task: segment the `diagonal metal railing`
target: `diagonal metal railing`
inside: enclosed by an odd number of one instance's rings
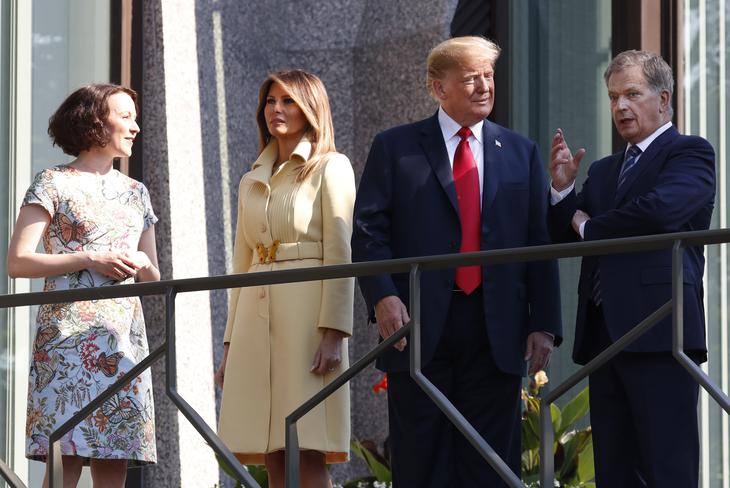
[[[686,233],[684,238],[679,234],[675,234],[676,238],[672,242],[672,298],[583,367],[541,399],[540,412],[541,435],[540,442],[540,474],[541,486],[554,486],[554,436],[552,425],[551,404],[568,391],[580,381],[604,365],[612,358],[667,316],[672,315],[672,355],[725,411],[730,415],[730,397],[722,391],[700,367],[685,354],[683,346],[684,319],[683,308],[684,297],[683,282],[683,250],[688,246],[720,243],[696,239],[700,233]]]
[[[299,473],[296,422],[309,411],[323,401],[365,366],[364,361],[375,357],[409,332],[411,339],[411,376],[489,464],[511,488],[525,487],[523,483],[453,405],[421,372],[420,343],[420,275],[423,270],[479,264],[501,264],[519,261],[530,261],[581,256],[644,251],[673,247],[672,277],[673,281],[673,298],[547,395],[541,401],[540,459],[547,462],[541,462],[540,471],[541,486],[554,486],[553,430],[550,405],[581,380],[603,365],[662,319],[674,312],[673,354],[680,362],[729,414],[730,400],[695,363],[682,352],[683,327],[682,296],[682,252],[684,247],[730,242],[730,229],[719,230],[678,233],[607,240],[499,250],[474,253],[427,257],[400,261],[410,261],[410,302],[411,322],[353,366],[340,377],[306,402],[286,418],[286,488],[298,488]]]
[[[296,427],[297,420],[352,378],[402,337],[411,334],[411,376],[511,488],[524,487],[521,481],[453,405],[421,372],[420,343],[420,275],[425,270],[474,265],[489,265],[595,255],[644,251],[673,247],[673,298],[635,328],[543,398],[541,412],[541,485],[552,487],[554,480],[552,425],[549,405],[583,378],[606,362],[663,318],[673,312],[674,356],[729,414],[730,398],[682,352],[682,249],[687,246],[709,245],[730,242],[730,229],[723,229],[574,243],[494,250],[473,253],[418,257],[330,266],[142,283],[127,285],[0,296],[0,308],[136,296],[165,295],[166,341],[141,362],[52,433],[50,440],[51,454],[48,458],[51,488],[62,485],[62,466],[59,440],[63,436],[163,355],[167,356],[166,393],[245,488],[261,488],[202,418],[184,399],[177,390],[175,343],[175,299],[178,293],[394,273],[410,273],[411,309],[411,322],[379,345],[286,418],[286,488],[298,487],[299,479],[299,451]],[[12,488],[25,487],[19,478],[4,462],[0,461],[0,475]]]

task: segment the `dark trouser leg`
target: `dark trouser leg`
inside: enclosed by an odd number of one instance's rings
[[[629,407],[626,393],[614,368],[614,360],[589,376],[590,417],[592,429],[597,488],[614,488],[619,487],[630,488],[641,487],[637,472],[638,463],[637,438],[633,425],[634,424]]]
[[[493,363],[485,330],[481,294],[477,292],[471,295],[454,294],[448,322],[434,357],[423,369],[424,373],[455,405],[514,471],[518,473],[520,451],[519,402],[520,377],[501,373]],[[410,377],[408,372],[389,373],[389,406],[394,484],[394,488],[496,487],[505,486],[488,464],[463,437]]]
[[[697,488],[699,472],[699,437],[697,417],[697,410],[699,386],[685,369],[668,353],[623,353],[616,368],[626,389],[638,442],[639,460],[639,471],[649,488]]]
[[[456,298],[470,301],[463,307],[464,315],[454,315],[449,327],[458,332],[452,335],[457,339],[452,344],[455,374],[450,398],[457,408],[515,473],[519,476],[521,448],[521,430],[520,425],[521,399],[520,394],[521,376],[502,373],[494,363],[484,324],[482,300],[460,296]],[[454,428],[454,471],[451,486],[461,488],[506,487],[500,476],[458,430]],[[469,317],[479,317],[479,322],[470,322]]]
[[[388,373],[388,396],[391,461],[394,488],[443,488],[449,486],[452,457],[450,446],[452,435],[452,426],[436,406],[413,380],[408,372]],[[442,391],[448,391],[450,372],[437,371],[435,376],[424,371],[431,381]]]
[[[633,488],[643,486],[638,475],[638,441],[626,391],[619,375],[615,369],[616,357],[589,376],[590,415],[592,431],[597,488],[614,488],[618,487]],[[588,339],[593,357],[611,344],[600,307],[589,310],[590,335]]]
[[[699,462],[699,438],[697,420],[698,385],[669,352],[653,353],[627,353],[619,354],[606,365],[590,376],[590,401],[597,488],[629,487],[670,488],[696,488],[698,484]],[[597,353],[609,343],[602,315],[597,315],[592,322]]]

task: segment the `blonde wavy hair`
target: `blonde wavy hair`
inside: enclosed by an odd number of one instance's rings
[[[279,84],[291,97],[303,113],[308,123],[305,135],[312,144],[312,150],[309,158],[302,166],[297,177],[298,182],[304,180],[317,166],[325,154],[336,151],[333,123],[328,95],[322,81],[315,75],[300,69],[294,69],[270,73],[260,87],[258,106],[256,112],[256,118],[259,135],[259,155],[271,140],[272,136],[268,129],[264,113],[267,97],[271,86],[275,83]]]
[[[468,60],[486,59],[494,66],[501,52],[501,48],[492,41],[480,36],[462,36],[445,40],[433,48],[430,52],[427,59],[427,70],[426,83],[429,94],[436,99],[433,87],[434,80],[444,80],[448,71],[461,66]]]

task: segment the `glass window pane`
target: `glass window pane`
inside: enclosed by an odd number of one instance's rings
[[[110,52],[111,0],[33,0],[32,71],[32,161],[31,170],[33,174],[49,166],[70,162],[73,158],[64,154],[58,147],[53,147],[47,134],[48,119],[67,95],[82,85],[98,82],[110,82]],[[44,469],[43,463],[30,462],[29,486],[40,486]],[[84,475],[79,487],[91,486],[88,470],[84,470]],[[32,291],[42,291],[42,280],[33,280]],[[35,316],[35,310],[31,310],[31,321]]]
[[[48,119],[68,94],[83,85],[95,82],[110,82],[110,1],[86,0],[33,0],[33,45],[32,156],[34,173],[44,168],[72,160],[56,147],[51,146],[47,133]]]
[[[715,149],[717,186],[712,228],[728,228],[728,213],[730,206],[727,193],[728,181],[727,154],[730,135],[730,59],[727,36],[730,31],[730,2],[723,0],[684,0],[683,5],[683,62],[686,70],[682,81],[684,108],[684,132],[707,138]],[[706,247],[706,311],[709,360],[703,367],[710,377],[728,393],[730,380],[728,361],[730,354],[730,338],[728,332],[728,272],[727,245]],[[700,404],[701,448],[701,487],[706,488],[723,488],[730,477],[730,430],[726,413],[703,391]]]
[[[7,155],[9,150],[8,144],[9,88],[8,84],[9,76],[9,7],[8,2],[1,2],[0,7],[0,154]],[[8,310],[4,309],[0,311],[0,419],[8,419],[8,378],[12,370],[12,359],[8,353]],[[9,202],[7,196],[0,199],[0,294],[8,294],[8,283],[5,257],[7,253],[9,218]],[[10,161],[6,158],[0,158],[0,181],[7,185],[9,181],[9,167]],[[1,442],[0,447],[0,459],[8,460],[7,442]],[[0,423],[0,439],[7,439],[8,427],[4,421]],[[5,196],[10,192],[4,191]]]
[[[573,151],[583,147],[587,150],[577,182],[578,189],[583,182],[590,162],[611,153],[612,124],[603,73],[611,59],[611,2],[575,0],[556,2],[535,2],[528,0],[514,0],[510,2],[511,36],[510,41],[511,77],[512,81],[510,106],[511,125],[514,130],[539,142],[544,162],[547,168],[552,137],[557,128],[562,128],[568,143]],[[565,343],[555,351],[550,370],[552,384],[557,384],[577,369],[571,358],[577,302],[577,282],[580,260],[576,258],[560,260],[562,305]],[[561,401],[571,398],[569,393]]]

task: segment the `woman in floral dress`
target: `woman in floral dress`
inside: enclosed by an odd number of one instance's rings
[[[37,174],[23,201],[8,252],[8,270],[11,277],[45,278],[45,291],[93,287],[159,279],[155,242],[154,225],[157,219],[152,210],[149,195],[145,186],[113,169],[113,158],[130,157],[133,141],[139,130],[136,120],[136,92],[120,86],[96,84],[83,87],[69,96],[50,119],[48,131],[55,145],[76,158],[72,163],[48,168]],[[30,372],[26,434],[26,457],[46,461],[51,433],[149,354],[139,297],[42,305],[38,312]],[[124,487],[127,463],[151,463],[156,461],[151,377],[148,369],[74,428],[61,442],[65,487],[76,487],[83,464],[89,463],[94,487]],[[42,240],[45,254],[35,250]]]

